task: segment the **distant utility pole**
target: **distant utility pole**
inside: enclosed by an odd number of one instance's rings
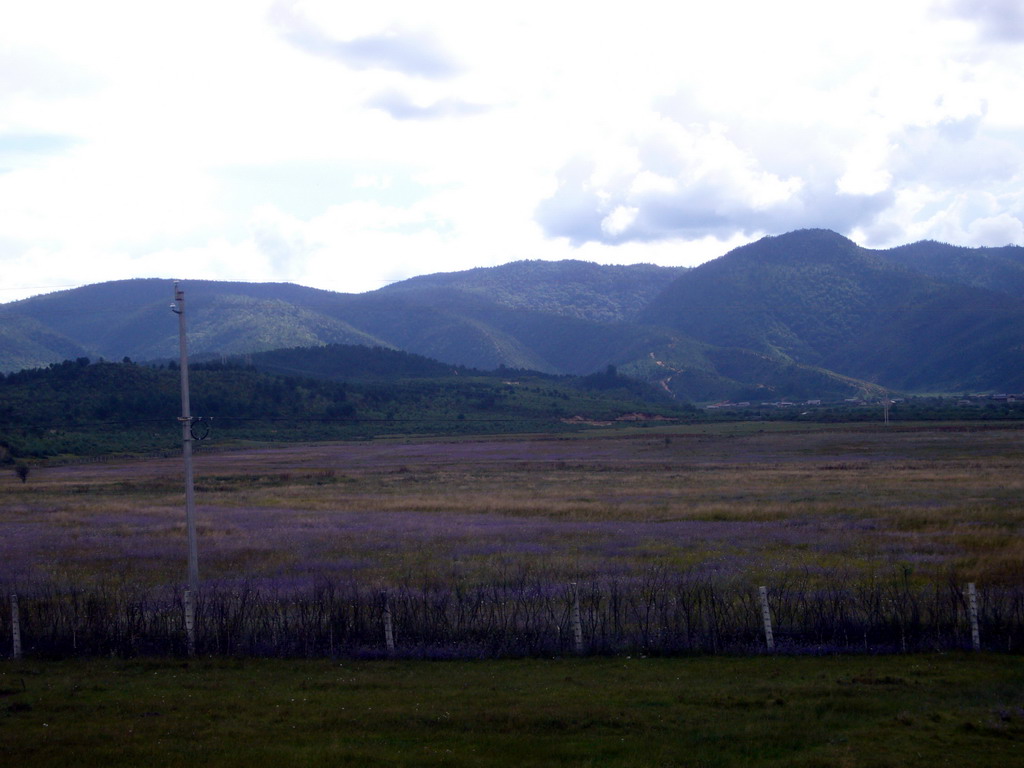
[[[188,542],[188,586],[193,595],[197,593],[199,579],[198,570],[198,555],[196,534],[194,484],[192,462],[192,420],[190,409],[184,290],[180,289],[177,281],[174,285],[174,303],[170,306],[171,310],[178,315],[179,327],[180,371],[182,414],[179,420],[182,426],[182,437],[185,474],[186,508],[186,519]]]

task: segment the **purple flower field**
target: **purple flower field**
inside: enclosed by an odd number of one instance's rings
[[[208,603],[227,617],[241,591],[262,601],[309,600],[319,606],[318,653],[347,637],[356,645],[378,636],[382,594],[391,594],[391,615],[422,645],[474,636],[478,645],[498,627],[529,626],[541,648],[565,646],[569,584],[578,584],[582,623],[610,649],[627,641],[674,649],[725,647],[709,635],[658,635],[653,626],[714,626],[728,615],[739,644],[755,642],[758,611],[751,598],[758,585],[770,585],[779,616],[797,637],[816,611],[849,612],[844,642],[863,645],[866,622],[900,629],[904,645],[913,619],[923,628],[923,610],[963,642],[965,583],[977,582],[1005,645],[1014,646],[1023,571],[1020,429],[986,429],[846,427],[761,431],[753,424],[710,431],[683,427],[604,436],[364,442],[198,452],[196,460],[200,571]],[[3,476],[0,512],[3,561],[0,582],[6,592],[46,595],[67,607],[68,595],[99,590],[109,598],[179,605],[186,553],[180,460],[151,459],[35,467],[28,484]],[[495,608],[501,589],[522,611],[507,616]],[[339,619],[357,603],[366,607],[360,618]],[[274,642],[249,635],[252,648]],[[445,617],[436,627],[423,617]]]

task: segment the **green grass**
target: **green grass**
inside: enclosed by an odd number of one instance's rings
[[[474,662],[357,662],[269,660],[93,660],[0,663],[0,737],[7,766],[247,766],[798,766],[1012,766],[1024,761],[1024,662],[1018,657],[956,654],[928,656],[796,658],[608,658]]]

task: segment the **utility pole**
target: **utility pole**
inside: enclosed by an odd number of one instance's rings
[[[196,534],[194,484],[192,462],[192,420],[190,409],[184,290],[179,288],[179,283],[174,283],[174,302],[171,306],[171,310],[178,315],[179,327],[180,371],[182,414],[179,420],[182,426],[182,437],[185,474],[186,508],[186,521],[188,541],[188,586],[192,595],[196,595],[199,580],[198,569],[198,555]]]

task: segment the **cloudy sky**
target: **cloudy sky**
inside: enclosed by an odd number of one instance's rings
[[[4,3],[0,13],[0,302],[81,284],[132,277],[285,281],[356,293],[417,274],[464,269],[529,258],[695,265],[760,236],[807,227],[829,227],[875,249],[928,238],[970,246],[1024,244],[1024,8],[1018,0],[865,0],[855,3],[788,0],[581,2],[352,2],[345,0],[32,1]]]

